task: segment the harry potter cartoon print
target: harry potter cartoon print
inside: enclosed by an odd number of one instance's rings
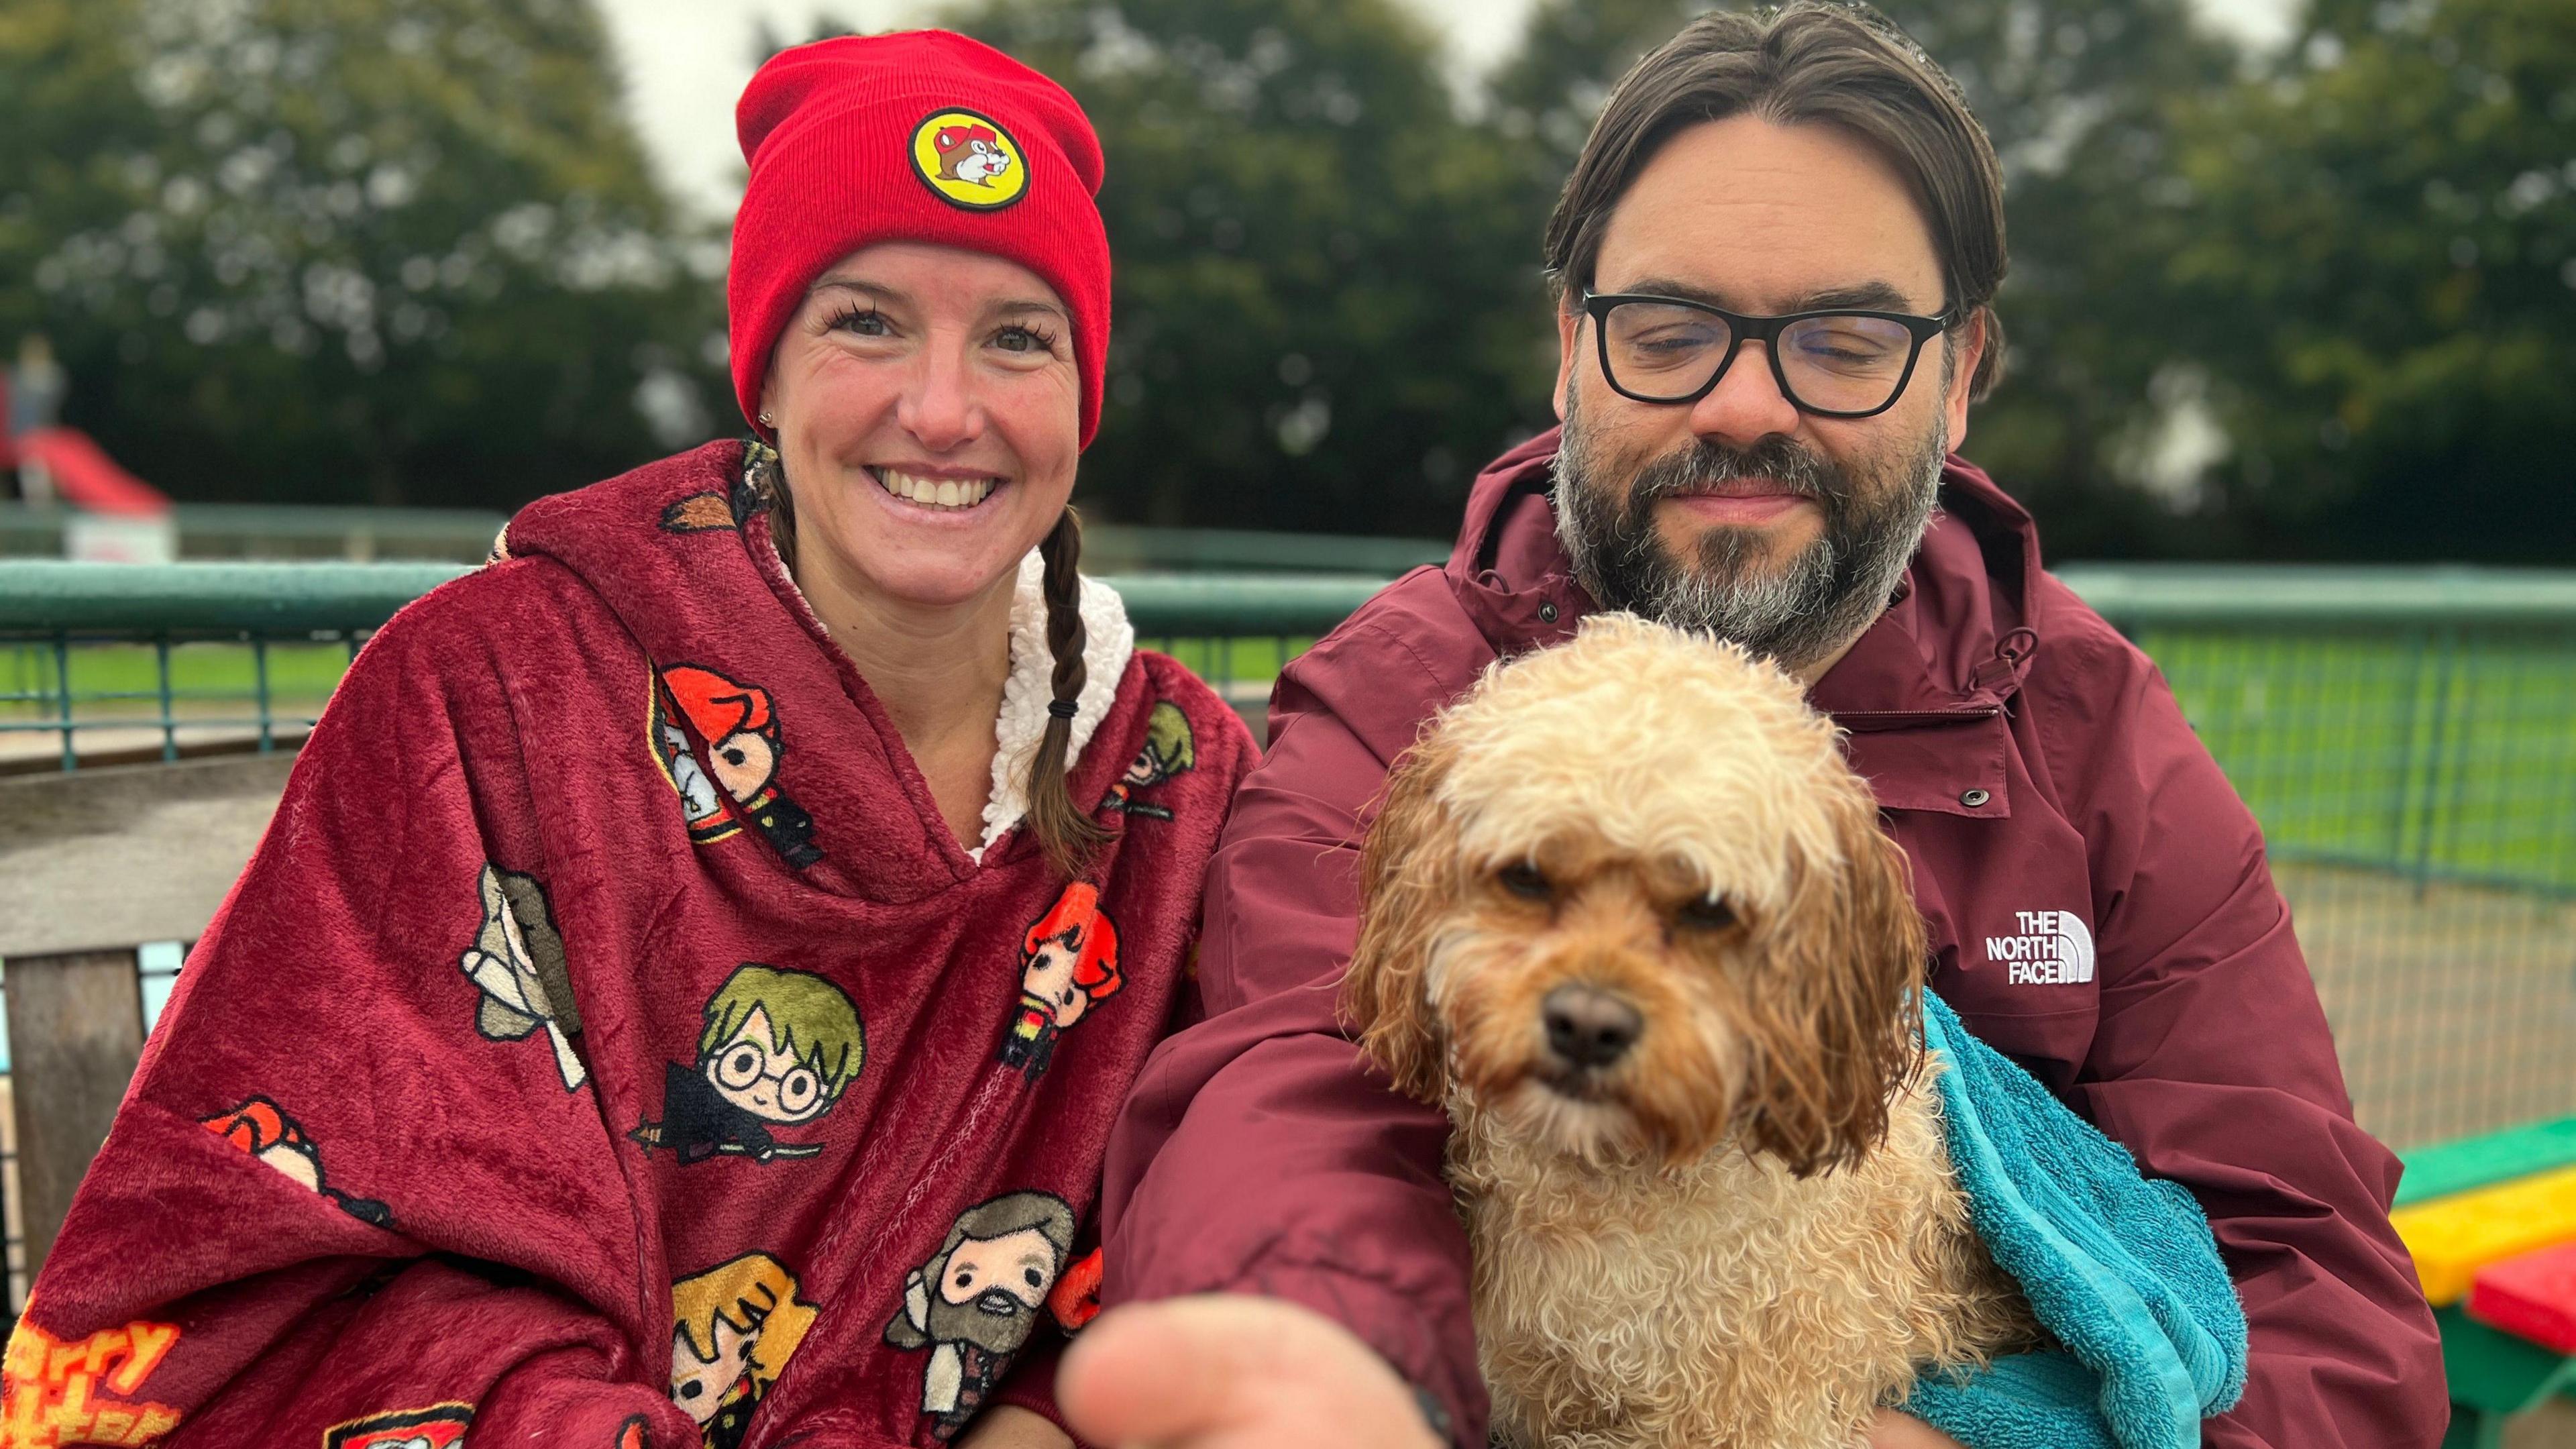
[[[580,1089],[588,1073],[568,1038],[582,1029],[571,987],[567,957],[541,884],[531,875],[500,870],[487,862],[479,879],[483,921],[474,942],[461,954],[460,967],[481,993],[475,1024],[481,1036],[497,1041],[520,1040],[543,1028],[553,1052],[556,1068],[567,1091]]]
[[[739,1449],[755,1408],[782,1372],[816,1318],[819,1308],[798,1298],[799,1282],[777,1259],[755,1251],[672,1284],[674,1320],[670,1396],[702,1429],[702,1449]]]
[[[353,1196],[330,1186],[324,1177],[320,1155],[301,1127],[270,1099],[254,1096],[228,1111],[201,1120],[201,1126],[301,1186],[324,1196],[355,1218],[381,1228],[392,1227],[392,1215],[385,1202]]]
[[[783,741],[769,692],[701,667],[679,664],[656,673],[648,728],[655,758],[680,797],[690,840],[702,845],[731,838],[747,819],[790,865],[803,870],[824,858],[812,841],[814,821],[776,782]],[[691,731],[707,746],[703,760],[692,750]]]
[[[1167,821],[1173,818],[1170,809],[1134,798],[1134,792],[1154,787],[1195,768],[1194,736],[1185,712],[1169,701],[1158,701],[1149,712],[1146,741],[1103,802],[1105,808],[1141,817]]]
[[[662,1120],[641,1122],[628,1136],[646,1149],[668,1148],[686,1165],[722,1153],[746,1156],[757,1162],[815,1155],[821,1144],[776,1142],[769,1128],[806,1124],[827,1113],[860,1070],[864,1054],[862,1025],[856,1008],[837,986],[811,973],[746,962],[732,973],[705,1005],[697,1055],[693,1064],[667,1063]]]
[[[459,1402],[448,1402],[426,1407],[378,1413],[334,1426],[324,1433],[324,1449],[467,1449],[466,1437],[473,1415],[472,1406]]]
[[[1075,1231],[1074,1214],[1064,1201],[1044,1192],[1022,1191],[992,1199],[960,1214],[934,1257],[908,1274],[902,1304],[885,1328],[884,1342],[901,1350],[930,1349],[923,1380],[922,1411],[934,1419],[934,1432],[942,1441],[954,1436],[980,1407],[1011,1359],[1035,1329],[1038,1313],[1067,1263]]]
[[[1046,1071],[1059,1037],[1085,1016],[1093,1004],[1115,993],[1123,984],[1118,961],[1118,935],[1111,919],[1098,903],[1098,889],[1087,882],[1069,883],[1049,911],[1025,931],[1021,950],[1022,994],[1000,1051],[1001,1064],[1020,1069],[1032,1083]]]

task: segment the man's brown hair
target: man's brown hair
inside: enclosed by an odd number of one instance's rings
[[[1972,383],[1971,397],[1984,397],[2002,373],[2003,335],[1990,305],[2006,266],[2001,172],[1990,142],[1954,82],[1894,24],[1863,4],[1800,0],[1784,8],[1704,14],[1629,70],[1608,97],[1549,220],[1544,239],[1545,268],[1568,308],[1589,287],[1610,216],[1632,182],[1673,134],[1693,124],[1751,114],[1781,125],[1818,124],[1838,127],[1874,147],[1907,181],[1924,216],[1944,274],[1945,304],[1961,324],[1983,315],[1985,348]]]

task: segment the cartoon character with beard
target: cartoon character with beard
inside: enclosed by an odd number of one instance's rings
[[[903,1304],[885,1328],[884,1341],[899,1349],[929,1348],[921,1405],[942,1441],[953,1437],[981,1406],[1016,1351],[1029,1339],[1041,1308],[1069,1259],[1076,1225],[1070,1206],[1050,1194],[1027,1190],[992,1199],[959,1215],[938,1253],[908,1276]]]

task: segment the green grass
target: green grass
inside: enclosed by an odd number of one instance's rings
[[[2284,856],[2372,865],[2428,878],[2482,879],[2576,891],[2576,638],[2553,634],[2429,634],[2418,637],[2249,630],[2152,630],[2139,641],[2164,669],[2194,726]],[[156,652],[148,645],[83,645],[70,652],[76,714],[84,720],[155,721],[159,714]],[[239,718],[256,710],[251,649],[237,642],[175,644],[170,652],[174,715]],[[1283,664],[1314,642],[1308,638],[1145,639],[1237,697],[1265,693]],[[345,645],[301,642],[269,646],[269,688],[279,717],[301,719],[315,712],[346,666]],[[35,722],[56,717],[54,659],[48,645],[0,645],[0,722]]]
[[[73,716],[84,723],[121,724],[159,721],[161,711],[159,658],[150,644],[76,644],[68,653]],[[233,641],[175,643],[168,649],[172,713],[179,721],[256,719],[260,694],[259,663],[251,646]],[[267,688],[273,716],[282,720],[311,718],[336,685],[348,662],[347,645],[339,643],[271,643],[266,650]],[[55,653],[50,645],[0,645],[0,723],[23,724],[59,719],[61,687]]]
[[[2138,640],[2170,678],[2187,716],[2261,822],[2275,853],[2380,866],[2427,878],[2475,879],[2576,891],[2576,640],[2563,635],[2443,633],[2404,637],[2192,630],[2149,632]]]

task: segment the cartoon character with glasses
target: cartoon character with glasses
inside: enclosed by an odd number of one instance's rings
[[[811,973],[747,962],[732,973],[706,1004],[697,1058],[693,1065],[667,1064],[663,1120],[642,1122],[628,1135],[649,1153],[656,1146],[674,1151],[684,1166],[724,1152],[762,1161],[819,1154],[821,1143],[778,1143],[769,1129],[808,1123],[827,1113],[860,1070],[863,1057],[862,1025],[856,1007],[835,985]]]

